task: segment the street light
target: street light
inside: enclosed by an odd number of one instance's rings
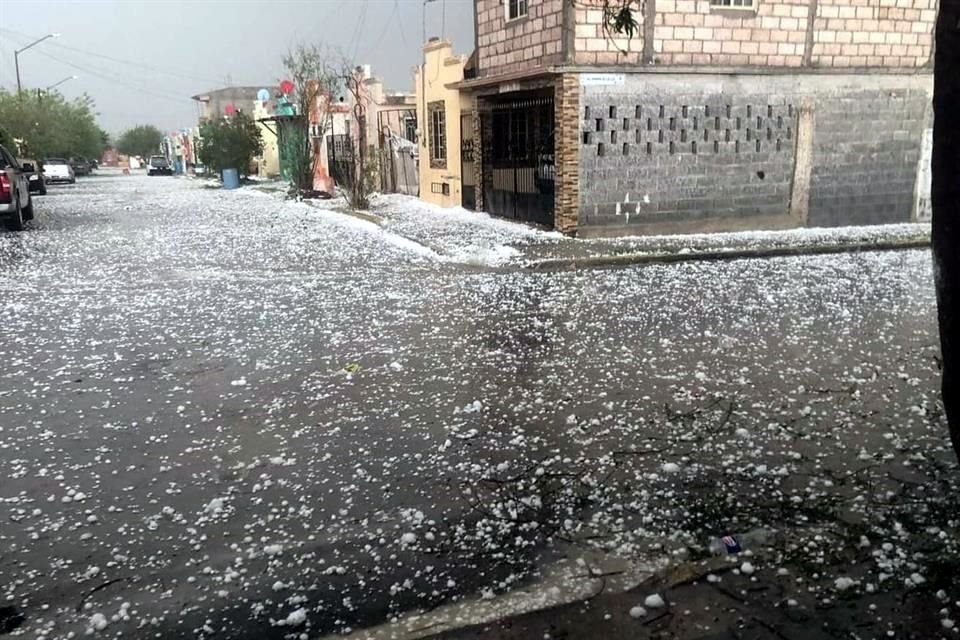
[[[78,75],[72,75],[64,78],[50,86],[46,87],[45,92],[48,92],[53,89],[70,80],[78,79]]]
[[[15,64],[17,83],[17,89],[18,97],[22,91],[18,58],[19,54],[48,39],[52,38],[59,37],[60,33],[53,33],[44,36],[34,41],[22,48],[14,51]]]

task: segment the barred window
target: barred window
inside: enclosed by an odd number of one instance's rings
[[[430,132],[429,142],[430,146],[430,164],[432,168],[446,168],[447,151],[446,148],[446,130],[444,101],[430,102],[428,108],[429,112]]]

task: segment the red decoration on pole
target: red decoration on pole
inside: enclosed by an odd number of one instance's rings
[[[288,80],[283,80],[280,84],[280,90],[283,94],[288,95],[293,92],[294,88],[294,84]]]

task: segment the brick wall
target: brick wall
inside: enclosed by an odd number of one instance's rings
[[[755,0],[755,10],[732,10],[710,6],[710,0],[656,0],[651,52],[655,65],[689,65],[798,67],[863,67],[914,68],[929,65],[937,0],[818,0],[815,15],[811,15],[812,0]],[[484,77],[562,63],[563,0],[529,0],[529,17],[507,24],[502,0],[476,0],[480,73]],[[580,65],[605,65],[642,64],[644,45],[644,17],[641,9],[634,12],[639,28],[632,38],[614,34],[604,27],[603,0],[577,0],[573,12],[572,61]]]
[[[619,87],[587,87],[581,110],[581,224],[621,227],[639,223],[696,221],[711,217],[748,217],[786,214],[788,208],[793,166],[793,143],[796,133],[796,108],[787,96],[768,93],[759,83],[742,91],[711,89],[711,83],[690,83],[635,76]]]
[[[614,33],[605,25],[602,8],[604,0],[578,0],[574,14],[575,18],[574,59],[577,64],[641,64],[643,49],[643,14],[637,10],[634,15],[639,27],[631,38]]]
[[[507,22],[504,0],[475,0],[475,10],[477,14],[477,45],[479,77],[493,76],[562,62],[562,46],[563,0],[529,0],[527,17]]]
[[[589,235],[605,229],[612,233],[800,226],[830,226],[910,221],[913,214],[913,194],[930,90],[929,76],[725,76],[656,74],[628,74],[622,84],[606,86],[590,84],[580,86],[579,147],[579,232]],[[800,108],[813,109],[814,132],[805,141],[813,147],[803,156],[811,161],[808,198],[800,204],[791,199],[799,171],[796,162]]]
[[[580,94],[579,77],[575,74],[565,74],[558,77],[555,92],[555,129],[556,133],[555,146],[555,184],[556,192],[554,216],[554,227],[563,232],[576,232],[579,221],[580,150],[578,136],[580,128]]]
[[[871,88],[822,95],[815,105],[814,155],[809,210],[809,226],[833,226],[888,223],[909,221],[914,204],[914,190],[930,95],[922,88],[899,88],[880,91]]]
[[[935,0],[881,0],[877,3],[866,0],[819,0],[816,18],[811,63],[818,66],[918,67],[927,64],[930,60],[933,26],[936,14]]]
[[[656,15],[654,35],[654,60],[661,64],[689,65],[758,66],[801,66],[803,59],[810,5],[809,0],[757,0],[756,12],[737,10],[718,10],[710,6],[709,0],[656,0]]]

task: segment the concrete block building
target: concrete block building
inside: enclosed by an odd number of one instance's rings
[[[206,92],[190,97],[197,103],[198,115],[199,122],[226,115],[226,107],[231,106],[237,109],[248,109],[253,102],[257,100],[257,93],[267,84],[260,86],[241,86],[227,87]]]
[[[475,146],[476,205],[492,214],[540,223],[583,236],[877,224],[929,219],[929,161],[932,84],[932,42],[937,0],[649,0],[633,3],[638,28],[631,37],[614,32],[599,0],[475,0],[475,76],[453,84],[471,97]]]

